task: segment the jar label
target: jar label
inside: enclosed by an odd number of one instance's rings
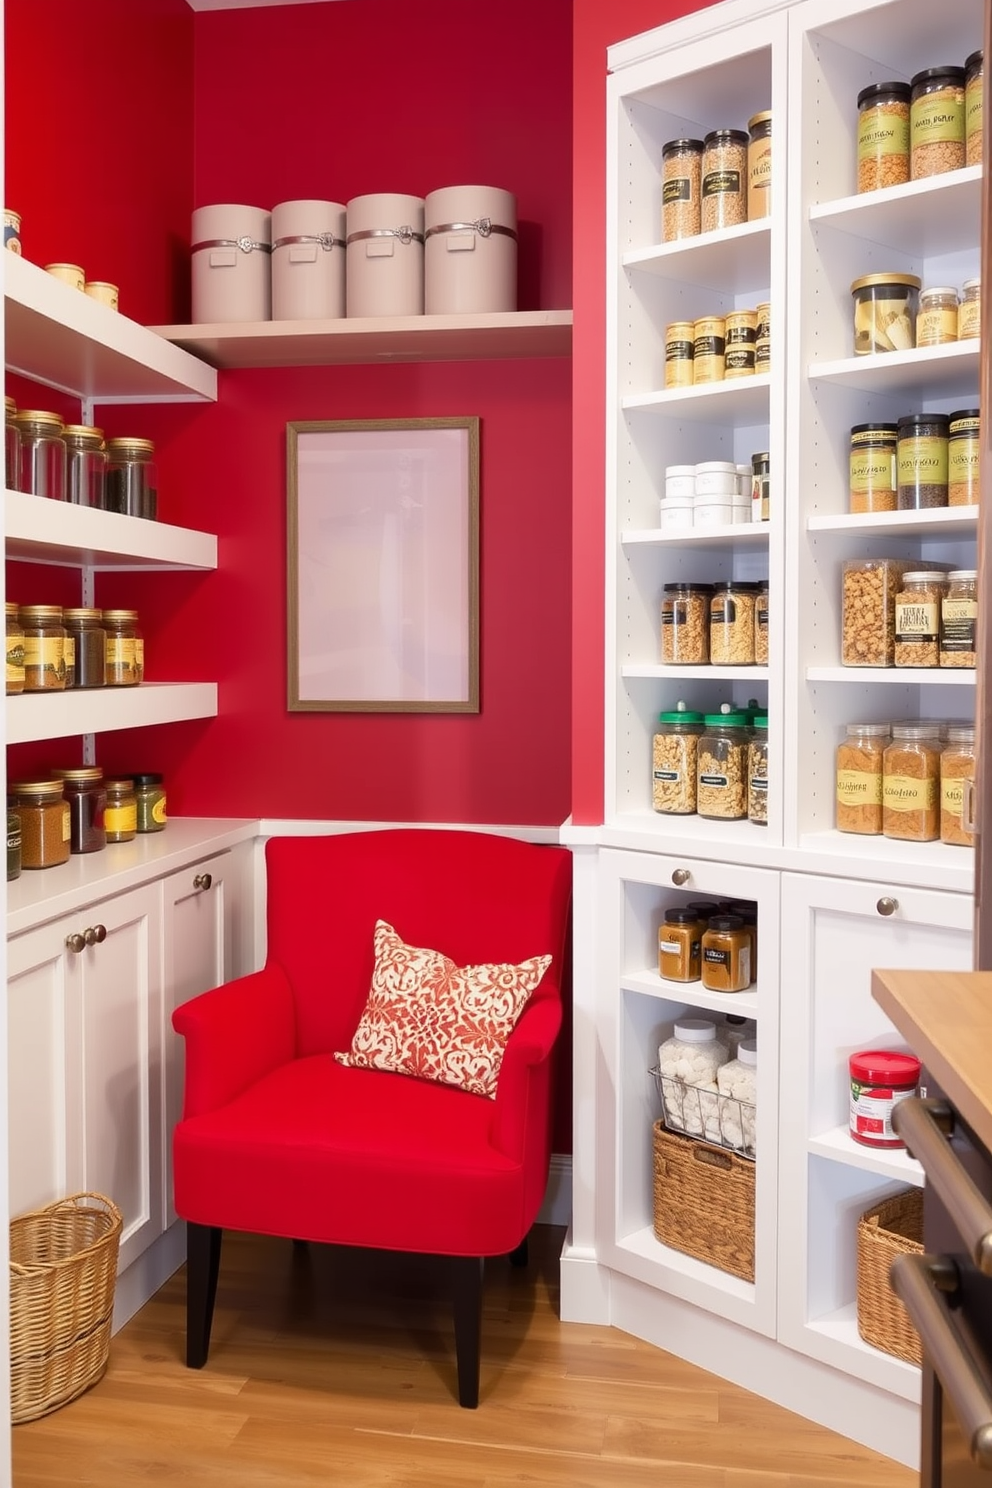
[[[134,659],[136,667],[140,670],[143,670],[144,664],[144,642],[143,638],[139,637],[134,640]]]
[[[848,807],[867,805],[877,806],[882,804],[882,774],[873,772],[841,769],[837,771],[836,796],[838,804]]]
[[[943,631],[941,641],[941,652],[974,652],[976,648],[978,605],[976,599],[954,599],[942,600],[942,617]]]
[[[163,825],[167,822],[166,799],[164,793],[160,798],[155,801],[152,807],[151,814],[152,819],[157,823]]]
[[[964,90],[952,86],[938,91],[913,103],[911,110],[912,145],[914,149],[924,145],[942,142],[961,142],[964,138]]]
[[[885,810],[904,812],[930,812],[935,808],[937,792],[937,782],[933,779],[923,780],[915,777],[897,776],[885,776],[883,782],[883,802]]]
[[[74,668],[76,659],[75,648],[75,641],[74,637],[67,635],[64,641],[64,658],[66,669]]]
[[[61,839],[63,843],[71,841],[71,810],[68,802],[64,802],[63,806],[61,822]]]
[[[962,814],[964,802],[964,790],[965,782],[962,777],[941,780],[941,807],[942,811],[960,818]]]
[[[23,641],[18,638],[9,643],[6,652],[6,683],[22,684],[24,680],[25,652]]]
[[[676,770],[669,770],[655,769],[653,772],[653,780],[660,782],[674,783],[679,781],[681,777],[680,772]]]
[[[693,345],[693,354],[696,361],[708,357],[716,357],[723,358],[725,354],[725,338],[721,336],[702,335],[695,337]]]
[[[727,788],[730,782],[727,774],[718,774],[708,773],[699,775],[699,784],[723,789]]]
[[[703,951],[703,958],[708,965],[722,965],[730,968],[732,953],[729,949],[723,949],[718,947],[706,946]]]
[[[679,202],[687,202],[691,200],[691,177],[672,177],[664,181],[662,190],[663,194],[662,199],[665,206]]]
[[[888,1087],[866,1085],[852,1079],[850,1101],[850,1131],[867,1142],[875,1141],[903,1145],[892,1127],[892,1112],[897,1103],[915,1093],[915,1089],[895,1090]]]
[[[763,608],[756,608],[755,615],[756,624],[759,629],[767,629],[768,625],[768,610],[766,606]]]
[[[980,336],[980,300],[961,302],[958,311],[958,339],[967,339]]]
[[[754,142],[749,151],[749,191],[769,189],[772,163],[771,141]]]
[[[982,79],[978,77],[966,87],[965,104],[965,128],[967,137],[983,130],[983,102]]]
[[[948,444],[948,482],[955,484],[977,482],[980,468],[980,444],[976,438],[953,438]]]
[[[692,360],[694,348],[692,340],[672,340],[665,343],[665,356],[666,362],[682,360]]]
[[[119,806],[107,806],[104,816],[105,827],[108,834],[118,834],[126,832],[137,832],[137,804]]]
[[[753,372],[755,367],[755,352],[753,347],[739,346],[726,350],[725,366],[727,375],[733,372]]]
[[[756,327],[753,315],[745,319],[739,319],[728,316],[726,320],[726,345],[728,349],[734,346],[753,346],[756,340]]]
[[[678,957],[681,954],[682,948],[680,942],[659,940],[659,953]]]
[[[850,489],[855,492],[869,494],[882,490],[896,492],[896,457],[894,444],[886,448],[866,448],[852,449],[850,456]]]
[[[65,679],[65,658],[64,639],[60,637],[34,635],[24,637],[24,659],[25,667],[48,671],[58,678]]]
[[[106,643],[106,663],[108,667],[120,667],[132,670],[135,664],[135,640],[131,638],[108,635]]]
[[[735,170],[723,169],[707,173],[702,179],[702,193],[703,197],[726,194],[739,194],[741,190],[741,171]]]
[[[899,601],[895,607],[895,639],[900,642],[919,643],[937,640],[939,631],[939,606],[937,601],[918,602],[914,601]]]
[[[875,159],[880,156],[907,155],[909,151],[909,122],[908,111],[884,112],[872,109],[864,111],[859,120],[857,155],[858,162]]]
[[[948,463],[948,441],[938,436],[905,437],[899,441],[897,459],[898,480],[900,485],[910,485],[918,483],[946,484]]]
[[[752,792],[767,792],[768,786],[768,782],[767,777],[757,776],[751,776],[749,782],[749,787]]]
[[[958,315],[956,306],[920,310],[917,317],[916,340],[917,347],[954,342],[957,338]]]

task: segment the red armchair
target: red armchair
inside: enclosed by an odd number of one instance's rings
[[[434,1254],[451,1257],[459,1401],[465,1407],[478,1405],[484,1258],[504,1255],[522,1262],[528,1233],[542,1202],[549,1168],[551,1053],[561,1020],[560,986],[570,900],[571,866],[567,851],[488,834],[424,828],[272,840],[266,845],[268,954],[264,970],[206,993],[174,1011],[173,1025],[186,1041],[184,1113],[174,1132],[175,1204],[187,1224],[187,1365],[206,1363],[224,1228],[298,1240]],[[507,1041],[495,1099],[396,1073],[340,1065],[333,1052],[348,1050],[368,995],[373,967],[373,930],[378,918],[390,922],[407,943],[443,951],[459,965],[520,961],[549,952],[554,958]]]

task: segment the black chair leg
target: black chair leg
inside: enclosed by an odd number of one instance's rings
[[[452,1261],[454,1281],[454,1318],[459,1404],[464,1408],[474,1409],[478,1406],[479,1392],[481,1344],[481,1324],[484,1259],[473,1257],[454,1257]]]
[[[526,1235],[520,1243],[514,1250],[510,1252],[508,1257],[511,1267],[516,1268],[523,1268],[527,1266],[529,1258],[528,1238]]]
[[[202,1368],[207,1361],[218,1276],[222,1236],[221,1228],[197,1225],[187,1222],[187,1368]]]

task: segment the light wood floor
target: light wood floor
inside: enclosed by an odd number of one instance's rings
[[[532,1237],[530,1266],[517,1272],[501,1261],[487,1267],[480,1408],[464,1412],[454,1398],[453,1342],[446,1299],[433,1263],[422,1259],[313,1248],[299,1253],[286,1243],[234,1235],[225,1237],[210,1360],[202,1372],[183,1366],[185,1277],[180,1271],[113,1340],[109,1372],[86,1396],[42,1420],[13,1428],[14,1488],[93,1483],[109,1488],[154,1484],[187,1488],[295,1488],[318,1483],[349,1488],[701,1488],[911,1488],[916,1475],[616,1330],[557,1321],[557,1265],[563,1231],[541,1226]]]

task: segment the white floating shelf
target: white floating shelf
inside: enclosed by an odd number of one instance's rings
[[[216,683],[146,683],[136,687],[113,687],[87,690],[75,689],[59,692],[27,693],[6,700],[7,743],[11,744],[147,726],[216,716],[218,691]]]
[[[770,217],[733,227],[699,235],[674,242],[626,252],[622,257],[623,268],[667,279],[693,284],[712,289],[722,294],[762,290],[767,291],[770,281]]]
[[[629,529],[621,533],[621,542],[623,546],[653,545],[709,548],[715,546],[733,546],[744,543],[749,544],[768,543],[769,523],[737,523],[720,526],[670,530],[652,529]]]
[[[846,1126],[839,1126],[808,1140],[808,1150],[812,1154],[892,1180],[922,1187],[925,1181],[923,1167],[908,1155],[904,1149],[881,1149],[861,1145],[852,1139]]]
[[[662,979],[657,972],[645,971],[623,974],[620,979],[620,988],[659,999],[714,1011],[732,1013],[757,1019],[760,1005],[757,985],[742,993],[721,993],[704,988],[701,982],[678,983]]]
[[[813,224],[822,224],[906,254],[909,244],[915,254],[928,257],[977,247],[980,229],[982,166],[971,167],[881,190],[854,195],[810,207],[809,218]]]
[[[217,372],[186,352],[167,343],[144,327],[48,274],[42,268],[15,254],[8,254],[3,269],[5,300],[5,356],[7,368],[51,387],[101,403],[216,400]]]
[[[807,370],[810,381],[828,382],[864,391],[910,397],[926,392],[931,396],[943,399],[977,399],[980,373],[979,337],[920,349],[860,356],[810,364]]]
[[[976,536],[978,505],[955,507],[875,513],[851,513],[836,515],[810,516],[807,521],[807,531],[845,536],[891,535],[910,536],[952,535],[966,538]]]
[[[621,676],[627,679],[664,680],[679,680],[692,679],[734,681],[741,680],[767,681],[769,674],[768,666],[735,666],[715,665],[689,666],[628,664],[621,667]]]
[[[744,819],[730,820],[711,819],[695,815],[669,815],[648,810],[620,810],[610,815],[602,830],[602,845],[628,847],[643,851],[719,857],[721,861],[746,863],[753,866],[758,860],[755,854],[767,851],[776,844],[769,836],[768,827]]]
[[[151,329],[165,341],[177,344],[219,369],[529,358],[566,357],[571,355],[573,315],[571,309],[470,315],[431,315],[315,321],[310,320],[156,326]]]
[[[625,411],[659,413],[697,422],[733,422],[741,425],[767,423],[769,418],[770,375],[765,373],[743,378],[624,396],[620,404]]]
[[[806,680],[812,682],[887,684],[891,685],[914,684],[974,687],[976,682],[976,669],[950,668],[885,668],[834,666],[811,666],[806,669]]]
[[[211,570],[217,567],[217,540],[214,535],[67,503],[51,501],[34,495],[8,490],[4,492],[4,528],[7,558],[63,566],[91,566],[96,569],[178,569]]]

